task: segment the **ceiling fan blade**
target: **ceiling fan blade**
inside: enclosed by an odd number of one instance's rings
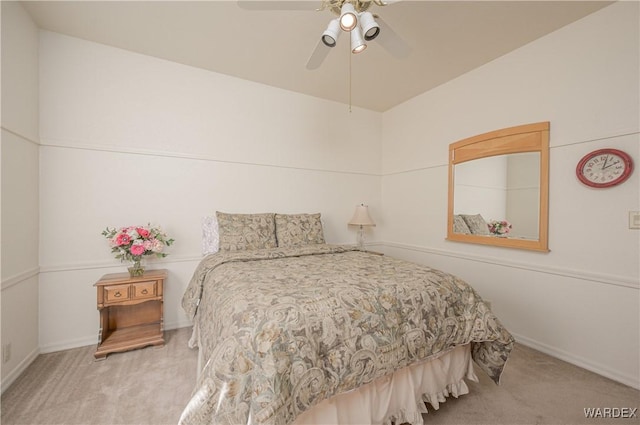
[[[309,70],[314,70],[320,67],[324,60],[327,56],[331,49],[331,48],[327,46],[323,43],[321,39],[320,39],[313,52],[307,62],[306,67]]]
[[[380,35],[374,40],[392,55],[398,59],[402,59],[408,57],[411,51],[411,47],[379,16],[375,18],[380,27]]]
[[[280,0],[276,1],[272,0],[237,0],[237,3],[240,8],[247,10],[257,11],[280,10],[296,10],[315,11],[319,6],[320,2],[317,0]]]

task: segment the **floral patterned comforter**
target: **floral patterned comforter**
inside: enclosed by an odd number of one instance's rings
[[[183,308],[194,321],[194,334],[198,334],[203,364],[193,395],[180,420],[181,424],[289,424],[302,412],[322,400],[357,387],[413,363],[434,357],[456,346],[471,343],[473,359],[497,384],[514,342],[513,338],[488,308],[471,286],[453,275],[424,266],[392,258],[354,250],[352,247],[320,244],[293,248],[263,249],[237,252],[221,252],[205,257],[197,268],[182,300]]]

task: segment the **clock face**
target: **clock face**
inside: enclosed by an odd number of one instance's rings
[[[614,149],[601,149],[590,153],[584,156],[578,164],[576,168],[576,172],[577,176],[581,182],[589,186],[599,188],[610,187],[621,183],[629,177],[633,168],[633,163],[630,156],[624,152]]]

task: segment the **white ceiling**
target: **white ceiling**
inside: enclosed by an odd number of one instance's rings
[[[349,37],[343,34],[320,68],[312,71],[306,69],[306,63],[328,23],[335,16],[328,11],[314,11],[322,3],[318,0],[285,3],[304,10],[248,10],[230,1],[26,1],[23,5],[40,28],[277,87],[376,111],[383,111],[490,61],[612,3],[595,1],[401,1],[382,7],[374,5],[369,10],[379,15],[411,48],[410,54],[403,60],[390,55],[375,39],[360,55],[349,54]],[[279,7],[284,3],[264,0],[268,7]]]

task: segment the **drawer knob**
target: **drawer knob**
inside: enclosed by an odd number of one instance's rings
[[[114,297],[121,297],[121,295],[120,291],[117,291],[114,295]]]
[[[141,293],[144,295],[148,294],[148,290],[146,288],[142,290]]]

